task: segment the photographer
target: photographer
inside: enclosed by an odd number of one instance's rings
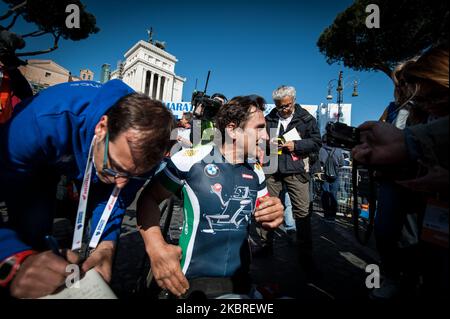
[[[448,49],[431,49],[413,64],[403,70],[405,81],[414,88],[414,94],[411,100],[414,104],[418,105],[429,114],[427,123],[410,126],[403,131],[391,124],[379,122],[366,122],[360,126],[362,143],[354,148],[352,152],[355,159],[363,163],[375,165],[398,164],[410,161],[415,163],[427,170],[426,174],[414,179],[402,181],[402,185],[421,191],[441,192],[446,193],[448,184],[448,115],[449,111],[448,100]]]
[[[416,235],[412,232],[415,218],[420,221],[427,218],[427,213],[435,208],[434,203],[438,198],[441,207],[446,207],[448,221],[448,49],[432,48],[421,56],[417,61],[409,61],[397,69],[394,74],[397,100],[401,100],[403,91],[410,103],[410,113],[406,122],[406,127],[403,132],[395,120],[392,124],[380,122],[367,122],[360,126],[362,143],[353,149],[354,158],[360,162],[372,165],[379,165],[382,172],[391,167],[410,166],[415,163],[416,169],[405,173],[407,177],[399,181],[396,176],[391,176],[391,182],[383,182],[380,187],[378,209],[375,226],[375,234],[377,238],[377,246],[380,251],[390,288],[372,292],[375,297],[389,298],[398,293],[400,271],[405,272],[400,266],[400,262],[410,268],[419,261],[424,261],[425,284],[431,287],[429,291],[437,294],[443,281],[439,279],[426,280],[443,272],[438,267],[447,262],[433,246],[423,244],[424,236],[423,230],[421,245],[425,250],[420,251],[422,258],[417,258],[416,253],[411,253],[407,256],[394,247],[401,238],[400,246],[405,244],[405,229],[409,231],[409,241],[418,242],[422,224],[417,225]],[[417,218],[410,213],[417,213]]]
[[[222,93],[215,93],[210,97],[203,92],[194,92],[191,100],[194,110],[193,115],[193,119],[191,126],[190,140],[193,146],[200,144],[206,144],[212,141],[214,137],[214,119],[220,107],[224,105],[227,101],[227,98]]]
[[[382,267],[383,280],[380,288],[372,290],[370,297],[374,299],[391,299],[399,296],[402,291],[413,291],[412,287],[418,284],[418,269],[416,260],[419,240],[418,234],[419,230],[418,216],[423,212],[425,205],[424,196],[400,185],[394,181],[390,176],[383,178],[378,178],[378,184],[377,213],[375,217],[374,233]],[[426,112],[420,109],[410,101],[414,94],[414,89],[407,84],[403,75],[405,68],[417,60],[413,59],[397,66],[393,73],[395,102],[390,103],[380,120],[390,123],[403,130],[407,126],[425,122],[428,116]]]
[[[215,93],[211,96],[211,100],[212,99],[219,102],[221,105],[221,106],[227,103],[228,101],[228,100],[225,95],[224,95],[221,93]]]
[[[6,30],[0,30],[0,113],[0,125],[8,121],[12,115],[14,107],[23,100],[32,96],[33,93],[29,83],[19,70],[18,67],[27,63],[16,57],[15,52],[16,49],[24,45],[23,39],[14,33]]]

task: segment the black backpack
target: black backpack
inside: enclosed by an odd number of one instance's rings
[[[328,155],[327,159],[324,164],[324,171],[325,177],[328,182],[333,182],[337,179],[338,175],[338,170],[334,162],[333,157],[335,150],[334,148],[330,153],[330,151],[326,149]]]

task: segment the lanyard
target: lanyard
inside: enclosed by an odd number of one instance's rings
[[[279,119],[278,124],[276,134],[278,138],[279,136],[281,125],[281,117],[280,120]]]
[[[85,222],[87,202],[91,180],[93,163],[93,148],[96,137],[94,135],[90,148],[87,162],[79,201],[75,228],[72,245],[72,251],[80,251],[82,246],[83,237]],[[96,248],[116,202],[121,190],[116,186],[111,194],[91,239],[89,244],[89,248],[94,249]]]

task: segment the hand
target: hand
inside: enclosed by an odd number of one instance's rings
[[[16,298],[39,298],[53,293],[64,284],[67,276],[71,274],[71,272],[66,272],[66,267],[71,263],[77,264],[78,259],[78,255],[70,251],[66,252],[68,261],[56,255],[50,251],[45,252],[30,256],[25,259],[15,277],[11,283],[10,290],[12,296]]]
[[[161,243],[149,251],[149,255],[151,263],[151,268],[154,277],[157,283],[162,289],[166,289],[176,296],[180,296],[185,293],[189,287],[189,283],[181,270],[180,261],[182,257],[182,249],[178,246],[170,245],[166,243]]]
[[[82,271],[85,272],[93,268],[101,275],[106,282],[110,282],[111,278],[112,270],[112,265],[115,249],[115,243],[112,241],[102,241],[90,256],[85,261],[82,266]]]
[[[191,144],[190,140],[180,137],[179,136],[178,142],[179,142],[185,146],[190,147],[192,146],[192,142]]]
[[[257,222],[262,223],[263,228],[269,228],[273,229],[278,227],[283,222],[284,218],[284,207],[281,203],[280,199],[277,197],[270,197],[265,197],[259,198],[260,203],[255,212],[255,218]]]
[[[353,157],[358,161],[365,164],[394,164],[407,161],[407,151],[405,143],[404,134],[402,131],[389,123],[372,121],[363,123],[359,128],[361,131],[361,138],[362,144],[356,146],[352,151]]]
[[[293,152],[295,148],[294,142],[293,141],[289,141],[285,143],[280,147],[287,149],[289,152]]]
[[[269,142],[270,144],[278,146],[279,145],[278,140],[280,140],[276,137],[274,137],[270,139]]]

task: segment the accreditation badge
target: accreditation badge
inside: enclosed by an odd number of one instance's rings
[[[428,200],[428,201],[424,217],[423,226],[421,235],[421,239],[426,242],[440,246],[445,248],[449,248],[449,207],[447,202],[440,201],[433,199]]]

